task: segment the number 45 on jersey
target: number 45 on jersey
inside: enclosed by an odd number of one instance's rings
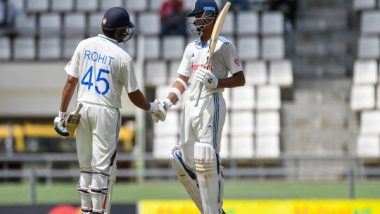
[[[98,94],[102,95],[106,95],[108,93],[110,86],[109,87],[109,82],[106,77],[110,74],[110,71],[105,69],[99,69],[95,82],[96,82],[95,86],[95,90]],[[90,66],[90,67],[86,72],[83,77],[81,81],[81,85],[87,85],[87,89],[90,90],[91,90],[92,86],[94,85],[92,75],[93,77],[93,66]],[[103,91],[100,91],[100,87],[97,86],[101,84],[104,84],[105,87],[104,87]]]

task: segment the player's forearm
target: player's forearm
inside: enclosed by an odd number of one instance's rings
[[[62,112],[66,112],[71,99],[73,94],[76,87],[77,82],[77,78],[76,78],[69,76],[67,79],[66,83],[63,89],[61,101],[60,111]]]
[[[189,79],[188,77],[181,75],[179,75],[178,79],[174,82],[172,88],[167,97],[172,103],[176,103],[180,98],[186,89],[187,87],[187,83]]]
[[[243,72],[241,71],[228,78],[224,79],[219,79],[218,82],[218,88],[230,88],[237,87],[245,85],[245,77]]]
[[[140,108],[146,111],[149,111],[150,107],[150,103],[147,101],[145,97],[140,90],[135,91],[130,93],[128,93],[128,95],[132,103],[139,108]]]

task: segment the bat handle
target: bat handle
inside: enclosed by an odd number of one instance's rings
[[[203,83],[200,83],[198,88],[199,90],[198,89],[198,94],[196,100],[195,107],[199,106],[198,105],[201,94],[203,87]]]
[[[81,104],[80,102],[75,112],[75,114],[79,114],[79,112],[83,106],[82,102]]]

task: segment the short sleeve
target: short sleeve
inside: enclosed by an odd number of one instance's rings
[[[80,54],[82,50],[81,45],[81,43],[80,42],[75,50],[73,55],[69,62],[67,64],[65,68],[66,73],[71,76],[73,76],[77,78],[79,78],[79,70],[80,58]]]
[[[224,53],[226,66],[229,70],[231,74],[235,74],[243,70],[240,59],[239,58],[236,49],[233,44],[229,44],[225,46],[225,50]]]
[[[135,67],[132,61],[133,60],[130,60],[124,64],[120,72],[121,72],[121,80],[123,84],[126,89],[127,93],[131,93],[138,90],[139,89],[137,81],[135,74]]]
[[[190,49],[190,45],[188,45],[185,50],[179,67],[177,73],[184,76],[189,77],[191,76],[191,69],[190,56],[191,52]]]

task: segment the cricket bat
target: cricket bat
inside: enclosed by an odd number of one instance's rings
[[[211,38],[209,49],[209,57],[207,63],[208,69],[210,70],[212,65],[211,64],[213,55],[214,55],[215,50],[218,39],[219,36],[223,26],[225,19],[230,7],[231,3],[229,2],[227,2],[224,6],[217,19],[216,20],[212,33]],[[203,88],[203,84],[199,84],[199,90],[198,95],[196,101],[195,107],[199,106],[198,105],[199,99]]]
[[[76,129],[81,117],[80,113],[79,113],[83,105],[80,103],[75,111],[71,112],[66,119],[64,124],[68,129],[70,138],[71,137],[73,137]]]

